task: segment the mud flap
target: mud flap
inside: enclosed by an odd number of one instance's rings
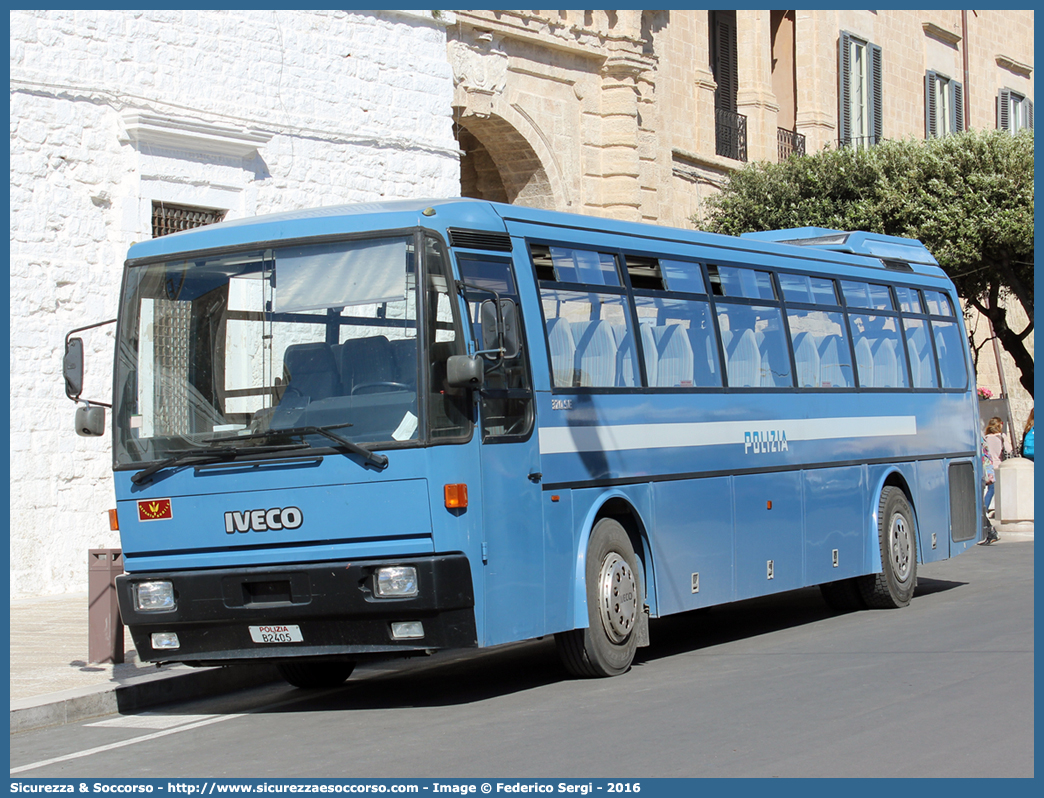
[[[650,610],[648,605],[643,605],[642,611],[639,614],[635,631],[636,637],[636,647],[646,647],[650,645],[649,636],[649,618]]]

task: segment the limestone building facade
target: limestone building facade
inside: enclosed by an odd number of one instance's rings
[[[459,157],[451,119],[452,83],[444,24],[427,12],[263,11],[13,11],[10,15],[11,150],[10,339],[10,577],[11,598],[87,590],[87,549],[118,546],[118,534],[110,531],[106,510],[114,505],[109,439],[79,437],[73,431],[74,406],[64,395],[61,367],[64,336],[69,330],[115,317],[123,261],[130,244],[184,224],[315,206],[400,197],[457,195],[459,188]],[[111,327],[86,332],[86,398],[110,401],[113,339]]]
[[[457,11],[447,30],[454,78],[454,121],[462,152],[462,194],[558,210],[688,228],[729,173],[749,161],[783,159],[795,152],[815,152],[826,147],[868,147],[883,139],[920,139],[959,130],[1032,127],[1035,94],[1033,11],[786,10],[639,10],[630,11]],[[1021,429],[1033,399],[1019,385],[1013,362],[1002,354],[1014,420]],[[999,394],[1002,386],[992,346],[986,344],[979,359],[979,384]],[[978,345],[990,335],[985,319],[971,319]]]
[[[727,174],[749,160],[774,160],[827,147],[867,146],[886,138],[923,138],[967,127],[1032,126],[1033,87],[1033,11],[456,11],[447,31],[454,78],[454,118],[463,152],[462,189],[464,195],[682,227]]]

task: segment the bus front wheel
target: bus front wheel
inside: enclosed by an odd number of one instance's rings
[[[306,689],[317,689],[337,687],[346,681],[353,671],[356,663],[340,661],[326,662],[282,662],[277,664],[277,668],[281,676],[290,684],[296,687]]]
[[[878,516],[879,543],[882,561],[882,573],[860,577],[860,593],[869,608],[897,608],[907,606],[913,595],[917,579],[917,546],[915,522],[913,512],[905,493],[899,487],[887,486],[883,490],[879,501]]]
[[[555,634],[559,656],[567,670],[575,677],[604,677],[622,674],[630,668],[637,643],[637,626],[642,605],[638,564],[631,542],[622,525],[613,519],[603,518],[594,527],[589,541],[585,573],[588,613],[588,627]]]

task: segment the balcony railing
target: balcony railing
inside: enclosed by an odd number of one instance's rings
[[[747,162],[747,141],[746,116],[728,111],[721,108],[715,108],[716,132],[716,155],[744,162]]]
[[[777,128],[778,161],[782,162],[793,156],[804,156],[806,151],[805,148],[805,136],[794,131],[781,128]]]
[[[864,136],[862,137],[851,137],[844,139],[840,139],[838,143],[839,147],[852,147],[855,149],[860,149],[874,146],[880,143],[880,136]]]

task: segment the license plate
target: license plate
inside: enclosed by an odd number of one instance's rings
[[[271,626],[249,626],[252,642],[263,644],[270,644],[304,642],[299,626],[295,625],[275,625]]]

